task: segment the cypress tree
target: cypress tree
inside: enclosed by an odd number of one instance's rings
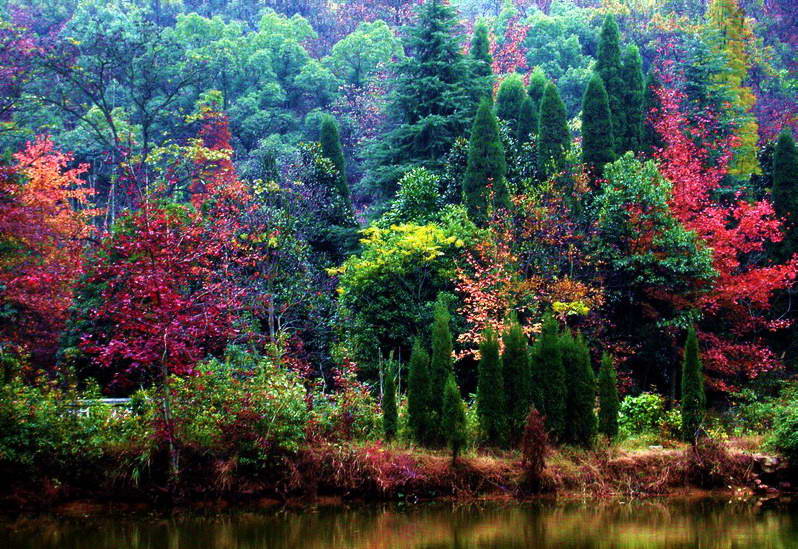
[[[470,59],[474,91],[473,96],[474,106],[478,105],[484,95],[492,95],[493,85],[492,57],[490,53],[490,47],[488,35],[488,27],[484,20],[480,19],[474,27],[470,48]]]
[[[791,257],[798,249],[798,153],[795,142],[790,132],[785,129],[779,136],[773,152],[772,195],[774,208],[778,216],[786,220],[784,240],[780,243],[781,257],[786,260]]]
[[[486,220],[490,193],[488,185],[492,186],[495,207],[506,207],[510,204],[505,180],[506,164],[504,150],[499,137],[497,120],[494,114],[490,99],[486,97],[482,100],[473,123],[470,140],[466,171],[463,181],[463,200],[473,221],[481,222]]]
[[[706,400],[705,399],[703,370],[699,354],[698,341],[694,327],[689,327],[684,352],[681,389],[682,393],[681,407],[682,431],[684,441],[695,442],[697,435],[703,424]]]
[[[529,357],[529,351],[526,337],[519,323],[514,319],[507,330],[502,335],[504,350],[502,356],[504,392],[507,408],[506,412],[511,442],[515,442],[520,436],[531,404],[530,395],[531,387]]]
[[[658,116],[657,112],[661,105],[656,91],[661,88],[661,83],[654,72],[650,71],[646,79],[644,89],[642,114],[643,120],[643,127],[641,139],[641,151],[648,156],[653,156],[654,152],[663,146],[663,142],[652,121]]]
[[[480,357],[478,368],[477,409],[482,429],[489,444],[502,445],[506,443],[506,408],[504,396],[504,385],[501,361],[499,354],[499,346],[496,333],[490,329],[485,331],[479,347]]]
[[[625,84],[622,78],[621,52],[619,42],[619,30],[614,16],[610,14],[605,17],[599,41],[596,68],[604,83],[608,97],[613,127],[613,135],[624,135],[624,129],[625,123],[623,105]],[[619,152],[618,144],[616,144],[616,153]]]
[[[537,127],[537,111],[531,98],[527,95],[524,99],[521,105],[520,114],[520,118],[518,128],[518,139],[519,143],[524,143],[530,141],[531,137],[536,133]]]
[[[545,88],[548,81],[543,70],[537,66],[530,77],[527,93],[532,101],[533,108],[537,116]],[[537,131],[537,122],[535,125]]]
[[[454,462],[467,443],[467,436],[465,407],[460,395],[459,389],[453,375],[449,374],[446,381],[443,393],[443,414],[441,424],[447,441],[452,453],[452,459]]]
[[[338,125],[334,118],[330,115],[326,114],[322,118],[320,126],[320,143],[323,155],[327,158],[332,161],[338,173],[338,177],[336,181],[336,189],[338,194],[351,209],[350,194],[346,178],[346,172],[345,161],[340,139]]]
[[[448,308],[443,296],[439,296],[434,305],[434,318],[431,330],[432,350],[430,368],[430,379],[431,405],[435,427],[437,432],[435,437],[437,442],[443,442],[445,438],[445,432],[441,431],[441,422],[437,421],[443,412],[443,402],[444,388],[446,381],[453,372],[453,361],[452,357],[453,349],[452,338],[449,325],[450,319]]]
[[[599,423],[598,428],[600,433],[606,436],[610,439],[614,439],[618,433],[618,415],[620,403],[617,388],[616,372],[612,356],[605,352],[602,356],[601,364],[598,381],[599,399]]]
[[[383,414],[383,428],[386,440],[391,440],[395,438],[397,432],[398,420],[395,389],[396,361],[391,357],[385,364],[383,384],[382,410]]]
[[[546,85],[540,104],[539,114],[538,145],[538,169],[545,178],[563,167],[566,150],[570,147],[570,135],[567,124],[567,116],[565,106],[555,85],[549,81]]]
[[[420,341],[416,339],[413,346],[408,368],[408,387],[407,391],[408,403],[408,421],[415,440],[421,444],[427,444],[429,440],[431,421],[431,395],[429,379],[429,367],[430,359],[429,355],[424,349]]]
[[[615,149],[612,122],[607,95],[602,79],[595,72],[586,89],[583,100],[582,113],[582,159],[592,173],[597,176],[602,175],[604,165],[615,160]]]
[[[629,45],[624,52],[621,77],[624,84],[624,92],[622,105],[624,112],[624,124],[623,133],[615,136],[616,148],[619,155],[630,150],[636,152],[640,151],[642,139],[643,123],[644,81],[642,69],[642,60],[637,46]]]
[[[566,381],[557,322],[555,318],[549,314],[544,319],[540,339],[540,346],[537,350],[539,355],[537,368],[540,376],[543,409],[541,411],[545,415],[547,428],[555,440],[563,440],[566,429],[566,406],[567,392]]]
[[[541,337],[537,337],[535,341],[529,348],[530,383],[528,397],[533,407],[542,414],[545,406],[543,399],[543,389],[545,382],[546,376],[541,354]]]
[[[596,432],[596,419],[594,410],[596,391],[594,374],[592,369],[588,345],[581,335],[574,337],[567,328],[560,339],[562,357],[566,378],[567,392],[566,415],[566,440],[571,443],[586,447],[591,445]]]
[[[505,78],[502,82],[497,93],[496,104],[496,116],[507,123],[513,137],[518,138],[520,134],[520,129],[524,99],[528,97],[521,76],[516,73],[512,73]]]

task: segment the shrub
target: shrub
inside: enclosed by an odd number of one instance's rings
[[[544,419],[536,409],[531,408],[527,417],[521,445],[522,457],[522,463],[524,470],[523,487],[528,490],[538,490],[541,484],[542,474],[545,467],[545,458],[548,451],[548,438],[546,432]]]
[[[779,407],[774,419],[773,431],[769,440],[769,445],[783,454],[790,459],[794,460],[798,459],[798,400],[791,400]]]
[[[620,403],[619,418],[619,425],[623,436],[657,433],[664,414],[664,401],[660,395],[645,392],[637,396],[628,396]]]

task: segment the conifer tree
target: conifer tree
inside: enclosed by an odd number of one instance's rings
[[[495,331],[487,329],[479,346],[480,358],[478,369],[477,408],[481,426],[488,443],[494,445],[504,445],[506,441],[506,406],[504,396],[504,384],[501,361],[499,354],[499,345]]]
[[[595,72],[586,89],[583,100],[582,113],[582,161],[595,176],[600,176],[603,172],[604,165],[615,160],[615,149],[612,120],[606,91],[602,79]]]
[[[544,319],[540,337],[539,347],[536,351],[538,363],[536,369],[538,373],[543,406],[542,412],[546,419],[546,427],[555,440],[563,440],[566,428],[566,404],[567,394],[566,379],[561,350],[557,319],[548,314]]]
[[[383,415],[383,429],[386,440],[391,440],[395,438],[397,432],[398,420],[396,401],[395,379],[396,375],[396,362],[392,356],[384,364],[383,383],[382,409]]]
[[[772,176],[773,180],[772,191],[773,204],[777,215],[785,220],[785,232],[784,239],[780,244],[781,256],[784,260],[789,259],[794,253],[798,252],[798,151],[794,140],[790,132],[785,129],[779,136],[774,149],[773,157]]]
[[[345,161],[339,135],[338,124],[331,115],[325,114],[322,118],[320,129],[320,143],[323,156],[332,161],[338,173],[338,177],[336,180],[336,189],[339,196],[351,210],[351,202],[349,188],[347,183]]]
[[[614,16],[610,13],[605,18],[600,36],[596,66],[596,70],[602,79],[606,90],[613,124],[613,135],[619,136],[625,133],[624,128],[625,124],[623,104],[625,84],[622,79],[621,51],[619,41],[619,30]],[[616,153],[620,151],[616,142]]]
[[[531,98],[527,95],[524,99],[521,105],[520,114],[520,118],[518,128],[518,139],[519,143],[525,143],[531,140],[532,136],[537,132],[537,111]]]
[[[567,116],[565,106],[555,85],[549,81],[546,85],[540,104],[538,134],[538,169],[545,178],[563,167],[566,152],[570,146],[570,135],[567,124]]]
[[[615,135],[617,153],[620,155],[629,150],[636,152],[640,151],[643,127],[643,117],[644,79],[642,68],[642,61],[637,45],[628,45],[624,52],[621,77],[624,84],[623,103],[624,119],[623,132],[619,135]]]
[[[516,73],[512,73],[505,78],[502,82],[497,93],[496,104],[496,116],[507,123],[510,130],[511,135],[517,139],[520,134],[520,130],[524,98],[528,98],[522,78]]]
[[[474,94],[473,99],[475,108],[480,102],[483,96],[492,95],[493,87],[492,57],[490,53],[490,45],[488,35],[488,27],[484,20],[479,20],[474,27],[470,49],[470,59],[473,82]]]
[[[460,395],[460,391],[452,373],[448,375],[444,388],[443,395],[443,411],[441,424],[447,442],[452,452],[452,460],[455,461],[467,443],[467,433],[465,407]]]
[[[643,126],[640,151],[649,156],[653,156],[655,151],[659,149],[663,146],[663,141],[653,122],[656,117],[659,116],[660,102],[656,91],[661,87],[661,83],[653,70],[648,75],[645,82],[644,89],[642,114],[643,120]]]
[[[606,436],[611,440],[617,436],[618,432],[618,414],[620,405],[617,387],[617,383],[615,367],[612,356],[605,352],[602,357],[598,381],[599,401],[599,422],[598,429],[600,433]]]
[[[443,411],[443,402],[444,386],[449,376],[453,374],[453,349],[452,338],[449,325],[450,317],[446,301],[440,294],[434,305],[434,318],[431,331],[432,352],[430,366],[430,380],[431,402],[434,424],[436,428],[435,437],[439,443],[445,441],[445,433],[441,431],[441,424],[439,420]]]
[[[685,441],[694,443],[697,435],[703,424],[706,400],[705,398],[703,370],[699,354],[699,348],[695,328],[689,327],[684,352],[681,389],[682,395],[681,404],[682,434]]]
[[[473,221],[482,222],[486,219],[491,191],[493,195],[493,204],[497,209],[509,206],[509,197],[505,181],[506,165],[504,150],[499,137],[497,120],[494,114],[490,99],[486,97],[482,101],[475,117],[471,132],[466,171],[463,181],[463,200]]]
[[[586,447],[591,445],[596,432],[596,419],[594,410],[596,391],[594,374],[592,369],[588,345],[581,335],[573,336],[567,328],[561,336],[560,342],[563,364],[566,376],[567,393],[566,412],[566,440],[571,443]]]
[[[533,104],[533,107],[536,113],[539,111],[540,105],[546,85],[548,81],[542,68],[536,67],[530,77],[527,92]]]
[[[416,340],[413,345],[408,368],[408,386],[407,390],[408,406],[408,423],[415,440],[421,444],[429,443],[431,420],[431,397],[429,369],[430,358],[420,341]]]
[[[507,330],[502,334],[503,350],[502,357],[504,388],[504,393],[507,406],[506,411],[511,442],[517,441],[520,436],[531,404],[530,396],[531,388],[529,357],[529,351],[526,337],[518,321],[514,319]]]
[[[545,406],[543,395],[543,389],[546,376],[541,355],[541,337],[537,337],[533,344],[529,348],[529,358],[530,382],[528,398],[534,408],[539,411],[542,416]]]

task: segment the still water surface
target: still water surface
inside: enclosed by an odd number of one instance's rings
[[[49,516],[0,518],[0,549],[183,549],[216,548],[220,549],[423,548],[427,549],[482,548],[734,548],[798,548],[798,507],[783,504],[761,507],[748,503],[730,503],[716,500],[690,501],[642,501],[631,504],[607,503],[561,504],[495,504],[390,506],[319,508],[301,511],[240,511],[221,514],[166,517],[154,515]]]

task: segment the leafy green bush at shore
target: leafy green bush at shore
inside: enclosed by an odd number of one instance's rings
[[[652,393],[642,393],[637,396],[628,396],[620,403],[619,418],[620,433],[624,436],[658,432],[660,425],[665,413],[663,396]]]

